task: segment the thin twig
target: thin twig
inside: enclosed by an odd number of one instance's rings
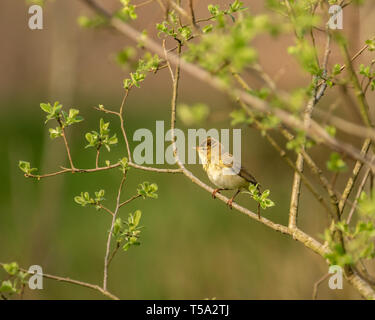
[[[357,206],[358,200],[365,186],[367,180],[370,174],[371,170],[372,169],[367,169],[360,184],[358,188],[357,195],[356,193],[355,199],[353,203],[346,222],[348,224],[350,224],[351,220]]]
[[[348,198],[354,186],[354,184],[363,165],[360,161],[357,161],[354,166],[351,177],[348,180],[346,186],[344,190],[341,198],[339,204],[340,215],[342,215],[344,209]],[[363,144],[361,151],[361,155],[366,155],[369,149],[371,143],[371,139],[366,139]]]
[[[119,300],[119,298],[114,295],[113,294],[97,285],[92,284],[76,280],[70,278],[57,276],[43,273],[42,276],[45,278],[67,283],[74,284],[80,286],[89,288],[97,291],[113,300]],[[28,270],[23,268],[19,268],[20,271],[27,273],[29,273],[29,271]],[[0,262],[0,266],[4,266],[5,264]]]
[[[152,3],[154,0],[147,0],[141,3],[137,4],[134,5],[135,8],[139,8],[148,4]]]
[[[189,0],[189,6],[191,18],[193,24],[196,25],[195,15],[194,11],[194,7],[193,2],[195,0]]]
[[[166,63],[168,68],[173,82],[175,81],[174,74],[168,59],[168,54],[166,48],[166,42],[164,38],[162,44],[163,46],[164,54],[166,61]]]
[[[108,267],[109,267],[114,257],[118,251],[120,247],[120,243],[118,242],[117,241],[116,246],[111,255],[109,259],[108,260]]]
[[[120,205],[120,201],[121,193],[124,183],[126,179],[126,174],[124,174],[120,183],[120,184],[116,201],[116,207],[113,216],[110,231],[108,235],[107,241],[106,252],[104,260],[104,268],[103,289],[107,291],[108,271],[109,259],[110,251],[112,236],[116,219],[117,219],[117,215],[119,211]]]
[[[313,290],[312,299],[315,300],[317,299],[318,289],[321,283],[325,280],[330,276],[330,273],[328,273],[326,274],[316,282],[314,283]]]
[[[99,166],[99,161],[100,149],[100,145],[97,149],[96,156],[96,162],[95,160],[96,168],[100,167]]]
[[[125,90],[124,98],[123,98],[120,109],[119,113],[121,128],[124,140],[125,140],[127,150],[128,158],[129,161],[132,162],[132,158],[129,144],[126,133],[124,125],[123,112],[124,105],[129,93],[129,90]]]
[[[71,168],[72,169],[74,170],[75,168],[73,164],[72,158],[71,155],[69,146],[67,140],[65,132],[65,129],[60,118],[57,118],[57,120],[61,129],[61,133],[64,141],[65,146],[68,156]]]
[[[138,195],[135,195],[129,199],[123,202],[119,205],[119,209],[120,208],[125,205],[142,196],[140,194],[136,194]]]
[[[104,210],[113,216],[114,214],[112,211],[101,204],[99,203],[100,204],[95,204],[97,205],[102,209]]]

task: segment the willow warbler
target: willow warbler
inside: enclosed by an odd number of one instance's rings
[[[203,168],[207,173],[209,180],[217,187],[212,194],[213,198],[215,198],[216,193],[222,190],[236,190],[236,193],[229,199],[227,203],[230,208],[232,208],[232,204],[235,197],[244,189],[248,189],[250,184],[257,185],[259,190],[259,186],[256,179],[243,167],[240,164],[232,155],[224,150],[224,146],[215,139],[211,137],[206,138],[196,149],[203,165]],[[260,219],[260,208],[258,204],[258,216]]]

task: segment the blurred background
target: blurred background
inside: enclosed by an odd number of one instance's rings
[[[0,31],[2,42],[0,53],[0,121],[1,143],[0,174],[0,262],[16,261],[22,266],[41,265],[45,273],[69,277],[92,283],[101,283],[106,240],[111,218],[105,213],[89,207],[81,208],[72,199],[83,191],[106,190],[106,206],[113,208],[121,173],[117,170],[85,175],[63,175],[38,181],[24,178],[18,167],[18,160],[29,161],[43,173],[56,171],[60,166],[68,164],[63,142],[59,139],[51,141],[48,134],[49,125],[44,125],[45,113],[38,107],[41,102],[60,101],[66,109],[74,107],[79,109],[85,121],[69,128],[69,139],[75,164],[81,169],[95,166],[95,150],[83,148],[86,144],[84,133],[98,128],[100,116],[111,123],[111,132],[121,136],[117,119],[96,111],[91,107],[101,104],[110,109],[118,109],[122,99],[122,80],[128,76],[130,69],[124,70],[115,61],[116,52],[134,43],[112,29],[87,30],[79,27],[76,20],[80,14],[90,15],[91,11],[78,0],[50,0],[44,9],[44,29],[33,31],[28,28],[28,7],[23,0],[1,0],[0,5]],[[314,283],[329,271],[323,259],[293,240],[262,225],[233,210],[181,176],[139,171],[131,168],[123,194],[124,201],[136,193],[137,185],[146,180],[159,185],[159,199],[135,200],[120,212],[123,218],[137,209],[142,210],[142,245],[116,255],[109,272],[109,290],[123,299],[305,299],[311,298]],[[271,189],[271,198],[277,205],[262,214],[278,223],[287,224],[293,173],[256,129],[243,127],[242,161],[265,188]],[[149,75],[140,88],[131,91],[125,110],[126,128],[129,138],[137,128],[147,128],[155,132],[155,120],[164,120],[168,127],[171,90],[169,74],[166,68],[155,76]],[[282,89],[289,90],[309,83],[296,63],[287,53],[287,47],[293,44],[293,38],[282,36],[278,38],[260,37],[255,42],[261,64]],[[211,112],[203,128],[230,128],[229,113],[238,107],[226,97],[182,72],[178,103],[206,103]],[[344,9],[344,31],[350,39],[350,49],[353,55],[373,33],[375,16],[373,0],[361,7]],[[25,299],[98,299],[103,297],[88,289],[45,280],[43,290],[26,290]],[[320,237],[328,223],[327,215],[303,186],[299,219],[301,228],[316,238]],[[163,15],[156,2],[137,9],[139,19],[132,23],[139,30],[147,29],[150,35],[155,35],[155,24],[162,21]],[[359,299],[359,295],[344,282],[344,290],[329,290],[326,280],[321,286],[318,297],[324,299]],[[126,153],[122,141],[111,153],[103,152],[100,160],[116,161]],[[195,0],[197,16],[202,19],[208,15],[207,5],[213,1]],[[243,1],[252,13],[265,12],[264,1]],[[327,160],[318,146],[310,152],[323,169]],[[255,211],[254,201],[241,194],[236,201]],[[204,181],[209,183],[200,165],[190,165],[189,169]],[[333,49],[330,66],[341,61],[339,50]],[[249,75],[249,84],[259,88],[262,83],[256,76]],[[337,99],[334,91],[321,102],[327,106]],[[109,9],[118,8],[118,1],[100,1]],[[338,178],[337,189],[341,190],[347,174]],[[317,33],[317,45],[324,48],[324,38]],[[230,2],[215,0],[223,6]],[[180,122],[177,127],[187,130]],[[365,55],[363,61],[371,59]]]

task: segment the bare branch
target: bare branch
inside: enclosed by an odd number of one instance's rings
[[[70,278],[57,276],[43,273],[42,276],[45,278],[55,280],[59,282],[64,282],[80,286],[89,288],[99,292],[105,296],[106,296],[111,299],[115,300],[119,300],[119,298],[114,295],[113,294],[97,285],[92,284],[76,280]],[[27,273],[29,273],[29,271],[28,270],[23,268],[19,268],[20,271]],[[0,262],[0,266],[4,266],[5,264]]]
[[[346,204],[348,198],[354,186],[354,184],[363,165],[360,161],[357,161],[354,166],[352,174],[347,183],[339,203],[339,206],[340,214],[342,214]],[[366,139],[363,144],[361,151],[361,155],[366,155],[369,149],[371,143],[371,139]]]
[[[317,299],[318,289],[321,283],[328,278],[330,274],[328,273],[327,273],[316,282],[314,283],[313,290],[312,299],[315,300]]]
[[[111,243],[115,222],[116,221],[120,206],[120,201],[121,193],[124,183],[126,179],[126,174],[124,174],[120,183],[120,184],[116,201],[116,207],[113,216],[110,230],[108,236],[107,241],[106,252],[104,260],[104,269],[103,288],[104,290],[108,290],[107,289],[108,271],[109,259]]]
[[[357,207],[358,200],[365,186],[367,180],[370,175],[371,169],[367,169],[360,184],[358,188],[357,195],[356,193],[355,199],[353,203],[346,222],[348,224],[350,224],[351,220],[355,210]]]

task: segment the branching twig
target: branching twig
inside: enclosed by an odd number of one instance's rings
[[[371,170],[372,169],[367,169],[360,184],[358,188],[357,195],[356,193],[355,199],[353,203],[346,222],[348,224],[350,224],[351,220],[355,210],[357,207],[358,200],[365,186],[367,180],[370,174]]]
[[[120,183],[120,184],[116,201],[116,208],[115,208],[110,229],[107,240],[106,252],[104,260],[104,268],[103,289],[106,290],[107,290],[108,270],[109,260],[110,251],[112,236],[116,219],[117,219],[117,215],[119,211],[120,205],[120,201],[121,193],[124,183],[126,179],[126,174],[124,174]]]
[[[169,54],[169,62],[175,65],[179,63],[181,68],[194,77],[206,83],[219,90],[224,92],[234,99],[238,97],[242,99],[246,104],[250,105],[256,110],[265,113],[269,112],[280,118],[280,120],[293,129],[305,130],[307,134],[313,138],[318,139],[323,143],[338,151],[345,153],[356,160],[360,160],[375,169],[375,165],[370,163],[368,159],[361,156],[358,150],[349,144],[339,141],[332,137],[320,126],[313,120],[311,122],[311,127],[307,128],[304,126],[303,122],[287,112],[281,109],[276,108],[272,108],[264,101],[242,90],[230,89],[218,78],[199,67],[182,59],[178,58],[176,54]],[[112,18],[111,14],[102,8],[98,11],[110,20],[112,26],[135,41],[141,38],[142,34],[129,25],[116,18]],[[144,42],[145,47],[161,56],[164,56],[164,51],[161,45],[160,45],[152,39],[148,37]],[[94,0],[83,0],[96,10],[97,5],[92,6]]]
[[[138,198],[142,196],[139,194],[137,195],[135,195],[129,199],[123,202],[119,205],[119,209],[120,208],[125,205]]]
[[[57,276],[43,273],[42,276],[45,278],[67,283],[74,284],[80,286],[89,288],[99,292],[105,296],[106,296],[111,299],[115,300],[119,300],[119,298],[114,295],[113,294],[97,285],[92,284],[76,280],[70,278]],[[28,273],[28,270],[23,268],[19,268],[19,270],[23,272]],[[4,266],[5,264],[0,262],[0,266]]]
[[[346,204],[348,198],[354,186],[354,184],[363,165],[360,161],[357,161],[353,169],[351,177],[348,180],[345,188],[339,203],[340,216],[342,214]],[[366,155],[369,149],[371,143],[371,139],[366,139],[363,144],[361,151],[362,155]]]

